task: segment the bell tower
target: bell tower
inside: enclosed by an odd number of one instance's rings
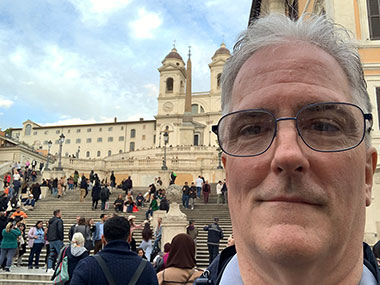
[[[222,71],[223,71],[223,67],[228,58],[231,56],[230,52],[226,47],[224,43],[222,43],[220,47],[214,54],[212,58],[212,61],[209,65],[210,71],[210,92],[211,94],[220,93],[221,89],[221,80],[220,82]]]

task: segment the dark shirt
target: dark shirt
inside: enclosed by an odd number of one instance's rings
[[[189,195],[190,191],[190,187],[186,185],[184,185],[182,189],[183,196],[184,195]]]
[[[127,242],[119,240],[109,242],[99,254],[104,260],[107,265],[115,283],[119,285],[128,284],[140,263],[142,259],[135,253],[131,251]],[[70,285],[80,284],[107,284],[106,278],[100,267],[94,257],[90,256],[81,260],[76,267]],[[151,264],[147,263],[139,279],[136,284],[145,285],[158,284],[156,274]]]

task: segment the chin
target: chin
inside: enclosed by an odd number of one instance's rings
[[[306,230],[305,227],[298,225],[277,225],[271,227],[260,234],[260,238],[255,242],[259,254],[276,263],[287,265],[301,265],[314,260],[323,252],[324,244],[321,231]]]

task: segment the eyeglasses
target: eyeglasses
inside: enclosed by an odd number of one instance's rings
[[[217,125],[212,126],[212,131],[217,135],[219,144],[223,152],[231,156],[244,157],[257,156],[263,153],[269,149],[276,135],[278,121],[294,120],[297,132],[305,144],[314,151],[323,152],[337,152],[344,151],[355,148],[363,141],[366,131],[370,133],[372,125],[372,114],[366,114],[357,106],[351,103],[333,102],[324,102],[322,103],[316,103],[304,106],[298,111],[295,117],[286,117],[276,118],[274,114],[267,110],[259,109],[240,110],[226,114],[219,121]],[[366,119],[370,123],[366,128]]]

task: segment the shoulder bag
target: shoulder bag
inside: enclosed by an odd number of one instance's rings
[[[67,249],[69,246],[66,246],[63,250],[63,254],[61,256],[61,261],[59,265],[56,269],[54,275],[53,284],[56,285],[62,285],[64,284],[70,279],[68,271],[68,258],[65,254]],[[62,254],[62,249],[61,252]]]

